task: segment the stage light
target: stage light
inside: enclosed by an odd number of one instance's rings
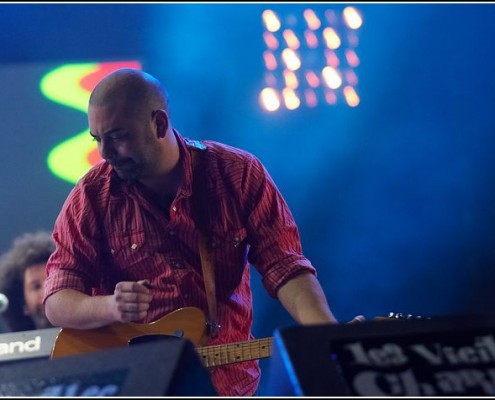
[[[263,38],[266,48],[263,53],[265,70],[261,90],[265,92],[258,97],[262,110],[273,112],[284,109],[292,111],[306,106],[312,108],[325,105],[345,105],[353,108],[361,104],[357,88],[358,80],[356,70],[362,62],[357,52],[359,41],[358,33],[363,24],[363,17],[356,7],[348,6],[339,11],[334,9],[326,10],[307,8],[298,13],[290,13],[284,14],[280,11],[273,9],[264,10],[262,14]]]
[[[260,101],[265,109],[269,111],[274,111],[280,108],[280,99],[278,94],[274,89],[270,88],[266,88],[261,91],[260,97]]]
[[[54,103],[79,111],[87,115],[87,107],[90,94],[94,87],[103,77],[119,68],[132,68],[141,69],[141,63],[137,61],[121,61],[115,62],[73,63],[63,64],[49,71],[40,80],[40,90],[43,95]],[[72,132],[72,136],[57,144],[48,154],[47,164],[50,171],[59,178],[70,183],[74,184],[94,165],[102,160],[98,152],[96,143],[91,139],[88,128],[81,132]]]

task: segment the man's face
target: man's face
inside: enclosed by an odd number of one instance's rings
[[[151,111],[140,115],[130,106],[121,101],[108,106],[90,106],[88,112],[89,125],[91,134],[98,144],[98,149],[102,158],[109,162],[120,178],[128,180],[138,180],[152,177],[161,159],[154,117]]]
[[[30,265],[24,272],[24,298],[25,304],[24,309],[24,313],[32,319],[37,329],[40,329],[52,327],[51,323],[48,320],[45,315],[45,309],[42,302],[44,294],[45,268],[46,267],[45,263]]]

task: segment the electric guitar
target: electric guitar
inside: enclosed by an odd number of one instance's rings
[[[68,328],[62,328],[56,338],[49,358],[53,359],[65,356],[74,355],[112,348],[127,346],[133,339],[149,335],[168,335],[188,339],[194,344],[202,362],[205,367],[212,367],[239,362],[270,357],[272,353],[273,341],[272,337],[218,345],[200,346],[202,342],[206,337],[206,319],[203,311],[195,307],[185,307],[176,310],[151,323],[124,323],[116,322],[106,326],[94,329],[84,330]],[[398,313],[391,313],[386,317],[375,317],[375,320],[405,319],[422,318]]]
[[[168,335],[188,339],[194,344],[202,362],[205,367],[213,367],[233,363],[269,357],[272,353],[273,338],[265,338],[227,344],[198,347],[206,337],[207,324],[203,311],[195,307],[185,307],[176,310],[151,323],[124,323],[116,322],[106,326],[94,329],[84,330],[68,328],[62,328],[55,340],[51,353],[50,358],[53,359],[65,356],[74,355],[112,348],[127,346],[132,339],[148,335]]]

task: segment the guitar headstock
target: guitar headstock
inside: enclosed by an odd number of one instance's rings
[[[373,318],[376,320],[381,320],[379,321],[388,320],[410,320],[427,319],[431,319],[431,317],[401,313],[397,312],[389,312],[388,316],[384,317],[385,316],[380,316]]]
[[[389,312],[388,317],[386,318],[395,319],[405,320],[422,319],[432,319],[429,317],[417,315],[414,315],[401,313],[393,312]]]

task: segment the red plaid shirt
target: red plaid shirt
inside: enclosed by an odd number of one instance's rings
[[[57,247],[47,265],[47,278],[45,284],[45,298],[60,290],[68,288],[75,289],[90,295],[111,295],[118,281],[134,281],[145,279],[151,280],[153,300],[144,323],[151,322],[181,307],[192,306],[202,309],[206,316],[208,311],[195,225],[191,215],[192,171],[191,152],[196,151],[199,143],[185,139],[176,132],[181,154],[180,160],[185,170],[183,182],[169,210],[161,209],[147,197],[140,184],[120,180],[107,162],[103,161],[91,169],[71,191],[56,221],[53,236]],[[211,217],[210,236],[215,265],[218,320],[221,326],[219,333],[208,345],[252,340],[252,304],[249,263],[261,273],[263,284],[270,296],[276,298],[277,289],[290,278],[302,272],[316,273],[309,261],[303,256],[297,228],[288,207],[261,162],[251,154],[214,141],[203,141],[206,147],[208,211]],[[253,395],[259,383],[260,369],[257,360],[210,368],[212,380],[219,394],[223,396]]]

